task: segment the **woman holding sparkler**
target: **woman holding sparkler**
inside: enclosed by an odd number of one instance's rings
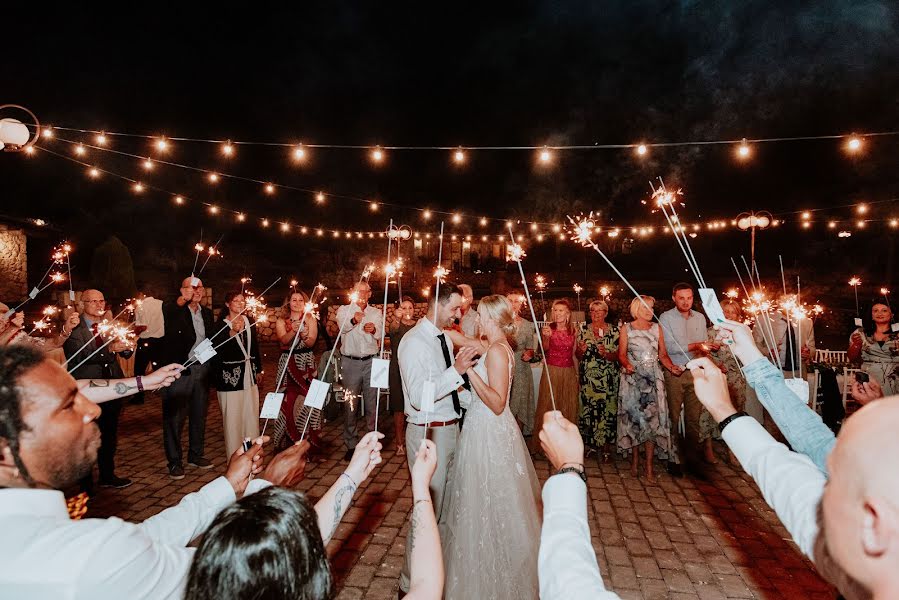
[[[577,360],[575,354],[576,331],[571,321],[571,304],[564,298],[553,302],[551,309],[552,322],[543,326],[541,330],[543,346],[545,350],[544,371],[541,378],[534,425],[533,440],[537,441],[542,426],[544,413],[553,409],[550,388],[551,379],[556,402],[556,410],[560,411],[566,419],[574,423],[578,422],[579,412]]]
[[[536,329],[534,323],[522,317],[520,313],[526,301],[525,294],[519,290],[507,295],[514,315],[516,329],[515,368],[509,403],[510,408],[525,436],[530,435],[532,431],[536,410],[531,362],[534,358],[537,341],[536,336]]]
[[[871,320],[865,322],[864,328],[857,329],[852,333],[848,350],[849,361],[853,363],[861,363],[862,370],[880,383],[885,395],[899,394],[899,336],[890,330],[894,315],[886,302],[875,301],[871,308]]]
[[[394,421],[396,450],[397,454],[403,454],[405,450],[404,442],[405,438],[405,403],[402,382],[397,353],[402,337],[418,322],[414,317],[414,302],[410,296],[403,296],[402,300],[394,315],[395,319],[388,329],[388,333],[390,338],[391,354],[389,369],[389,408],[393,415]]]
[[[617,402],[620,378],[618,360],[619,328],[606,322],[608,311],[607,302],[600,300],[594,300],[589,304],[590,323],[584,325],[579,329],[576,351],[580,364],[580,400],[581,410],[579,427],[585,446],[594,450],[602,450],[602,463],[609,462],[617,436]]]
[[[214,327],[215,331],[227,328],[229,338],[218,350],[212,366],[212,378],[222,413],[226,458],[240,447],[244,438],[254,439],[259,436],[259,387],[262,383],[263,369],[257,334],[245,313],[246,299],[241,291],[233,291],[225,295],[225,307],[219,321]]]
[[[319,436],[323,423],[321,410],[305,406],[304,401],[312,380],[317,375],[313,351],[318,335],[318,323],[312,310],[307,310],[308,297],[302,291],[294,291],[286,298],[275,326],[276,333],[282,352],[279,361],[277,381],[281,379],[282,371],[287,369],[284,388],[285,394],[273,435],[275,448],[279,448],[285,441],[285,435],[293,443],[298,442],[302,436],[301,432],[308,420],[308,439],[311,445],[309,460],[314,458],[313,453],[321,449]],[[299,338],[292,351],[290,349],[295,337]]]
[[[630,310],[634,320],[621,328],[619,346],[619,359],[622,370],[618,410],[618,448],[632,452],[631,474],[637,478],[639,466],[639,446],[645,446],[646,480],[654,484],[653,461],[654,452],[662,459],[667,458],[671,449],[669,416],[662,367],[677,375],[683,370],[673,363],[667,353],[662,330],[658,323],[654,323],[652,310],[655,300],[649,296],[642,296],[631,301]]]

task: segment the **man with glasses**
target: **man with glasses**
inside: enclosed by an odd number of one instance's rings
[[[74,327],[63,345],[63,349],[70,368],[77,366],[71,373],[74,378],[90,380],[90,387],[103,387],[111,379],[122,379],[124,375],[116,357],[129,358],[133,351],[132,347],[122,341],[114,341],[88,359],[91,354],[106,343],[98,329],[106,315],[106,303],[103,293],[94,289],[84,290],[81,298],[83,309],[78,325]],[[97,461],[99,473],[99,483],[100,487],[126,488],[132,484],[132,480],[116,476],[114,458],[117,445],[117,428],[123,400],[117,399],[101,403],[101,411],[97,421],[101,436],[101,444],[98,451]],[[93,494],[93,475],[89,472],[81,481],[82,489],[89,494]]]
[[[173,479],[181,479],[185,477],[181,438],[185,420],[189,418],[189,438],[188,465],[201,469],[210,469],[214,465],[204,457],[205,431],[209,392],[208,365],[195,362],[170,386],[162,390],[164,447],[168,464],[169,476]],[[210,309],[200,304],[204,297],[205,289],[201,280],[190,276],[182,281],[178,300],[163,303],[165,331],[159,350],[159,364],[179,363],[184,365],[192,357],[194,349],[206,338],[213,335],[213,316]]]

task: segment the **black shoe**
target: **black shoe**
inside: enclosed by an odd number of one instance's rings
[[[133,483],[131,479],[118,477],[114,475],[107,478],[100,478],[99,482],[99,486],[108,488],[123,489],[129,487]]]
[[[180,465],[176,465],[172,464],[174,465],[169,465],[168,469],[170,478],[175,480],[179,480],[185,478],[185,473],[183,467]]]
[[[669,462],[667,465],[667,472],[672,476],[678,478],[683,478],[683,471],[680,464]]]
[[[213,468],[213,463],[203,457],[200,457],[196,459],[188,459],[188,465],[204,470]]]
[[[355,451],[355,449],[348,449],[344,455],[343,458],[344,461],[350,461]]]

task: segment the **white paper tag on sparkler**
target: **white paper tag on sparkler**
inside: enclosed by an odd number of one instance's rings
[[[13,316],[14,312],[15,312],[14,309],[10,309],[3,315],[3,319],[6,320]]]
[[[205,349],[197,354],[196,352],[196,357],[198,361],[202,364],[204,364],[214,357],[217,353],[214,349],[210,347]]]
[[[433,412],[435,405],[436,387],[435,382],[428,380],[423,383],[420,401],[421,412],[428,413]]]
[[[723,321],[725,317],[715,292],[714,289],[708,288],[699,288],[698,292],[700,296],[701,302],[705,310],[706,314],[713,324]]]
[[[34,299],[38,296],[39,292],[39,288],[35,287],[28,294],[30,299]]]
[[[213,348],[211,340],[208,338],[203,339],[194,349],[195,355],[199,356],[199,354],[207,350],[211,350]]]
[[[266,394],[260,414],[260,419],[271,419],[278,418],[282,402],[284,397],[283,393],[270,392]]]
[[[69,297],[71,302],[74,302],[76,298],[74,290],[70,290],[69,293]]]
[[[864,326],[863,321],[861,318],[857,317],[854,320],[854,322],[855,326],[859,327],[863,327]]]
[[[190,287],[194,287],[198,286],[200,282],[199,278],[195,276],[191,276],[190,283]]]
[[[802,403],[807,404],[809,401],[809,384],[807,380],[799,378],[786,378],[784,381],[787,386],[799,399]]]
[[[308,406],[312,408],[322,409],[327,396],[330,384],[317,379],[313,379],[310,384],[310,386],[304,401],[304,406]]]
[[[377,358],[373,358],[371,366],[371,388],[389,388],[389,367],[390,361],[388,360]]]
[[[891,330],[892,332],[896,332],[899,331],[899,323],[892,323],[891,326]]]

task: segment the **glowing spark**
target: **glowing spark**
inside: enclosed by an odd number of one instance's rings
[[[880,294],[884,296],[888,295],[890,292],[890,290],[884,287],[880,288]]]
[[[738,289],[732,288],[725,293],[726,297],[733,299],[736,299],[739,295]]]
[[[592,210],[586,218],[582,215],[576,219],[568,216],[569,221],[572,225],[570,232],[570,238],[585,247],[593,244],[591,237],[596,227]]]
[[[861,279],[857,276],[853,276],[848,282],[849,285],[855,287],[860,285],[861,283]]]
[[[445,283],[446,278],[450,271],[443,266],[439,266],[434,273],[434,277],[440,281],[441,283]]]
[[[606,297],[610,296],[610,291],[608,287],[604,286],[602,286],[599,291],[601,296]]]
[[[509,261],[520,262],[526,255],[526,254],[520,244],[509,244],[507,247],[507,255],[506,260]]]
[[[579,295],[583,290],[583,289],[579,284],[575,283],[573,287],[573,291],[577,294]]]
[[[62,273],[56,272],[51,275],[51,277],[52,281],[57,283],[61,282],[65,280],[65,275]]]

